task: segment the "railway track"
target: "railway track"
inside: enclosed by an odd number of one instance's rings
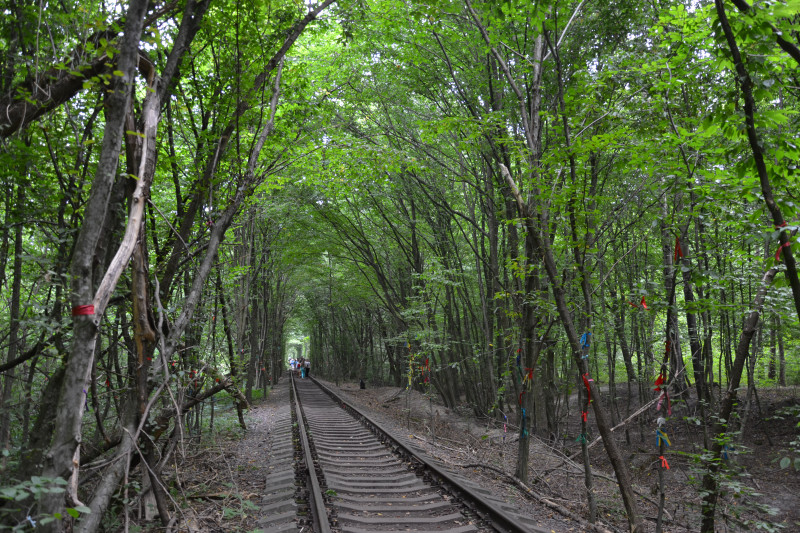
[[[492,496],[490,492],[447,469],[410,443],[388,433],[375,421],[311,379],[292,379],[292,392],[297,488],[296,499],[301,502],[296,508],[299,518],[297,529],[273,524],[266,532],[301,531],[357,533],[393,531],[440,532],[460,533],[490,531],[513,532],[550,532],[536,526],[534,519],[516,513],[512,506]]]

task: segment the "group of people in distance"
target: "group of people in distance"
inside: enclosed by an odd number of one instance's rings
[[[295,375],[299,375],[299,377],[304,378],[310,376],[310,361],[302,357],[298,359],[290,358],[289,362],[291,370]]]

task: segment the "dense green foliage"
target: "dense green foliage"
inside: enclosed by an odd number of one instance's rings
[[[113,95],[121,87],[127,3],[61,2],[56,6],[4,1],[0,29],[0,103],[7,113],[0,121],[0,167],[8,169],[0,187],[0,340],[3,375],[0,438],[15,488],[48,470],[43,458],[62,433],[49,419],[71,385],[62,374],[82,358],[88,365],[78,430],[86,463],[124,444],[125,424],[143,422],[152,454],[181,435],[174,407],[201,395],[228,389],[239,408],[279,375],[302,342],[318,376],[435,390],[448,407],[466,403],[477,416],[512,419],[548,438],[564,434],[577,376],[589,372],[598,383],[634,382],[644,404],[661,374],[676,395],[704,402],[703,423],[722,436],[729,429],[712,418],[726,409],[723,391],[745,375],[747,387],[800,382],[800,369],[793,357],[800,333],[792,241],[798,231],[798,2],[774,0],[726,5],[690,0],[586,2],[339,1],[302,25],[310,3],[225,1],[151,4],[136,48],[133,96],[124,108],[123,146],[96,229],[89,226],[91,198],[101,181]],[[85,282],[96,291],[128,228],[127,213],[146,201],[141,227],[93,339],[81,341],[76,303],[82,233],[98,230]],[[152,80],[168,72],[181,25],[193,13],[200,25],[187,41],[173,78],[161,92]],[[32,497],[0,509],[0,516],[23,527],[27,516],[54,517]],[[145,108],[150,95],[160,96],[158,129],[148,134]],[[107,512],[109,495],[65,512]],[[589,350],[575,346],[582,333],[592,333]],[[146,183],[143,200],[135,196],[136,183]]]

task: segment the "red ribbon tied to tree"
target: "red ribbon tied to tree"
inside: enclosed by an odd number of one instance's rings
[[[670,468],[666,458],[663,456],[659,456],[659,458],[661,461],[661,467],[667,470],[671,469]]]
[[[662,404],[666,399],[667,411],[668,415],[672,415],[671,408],[671,404],[667,388],[667,381],[662,368],[662,372],[658,376],[655,381],[655,386],[654,391],[660,391],[661,393],[657,404],[656,411],[660,411]],[[668,346],[667,351],[669,350],[669,340],[667,343]]]
[[[81,305],[72,308],[71,312],[72,316],[85,316],[94,315],[95,311],[94,305]]]
[[[791,242],[787,240],[787,242],[780,245],[779,245],[777,250],[775,254],[775,261],[779,263],[780,259],[781,253],[784,248],[788,248],[791,246]]]
[[[593,379],[589,377],[589,373],[588,372],[584,374],[583,373],[582,378],[587,391],[587,404],[592,402],[591,401],[591,387],[589,383],[593,381]]]
[[[776,262],[780,261],[780,257],[781,253],[784,248],[788,248],[791,246],[791,242],[788,239],[787,242],[779,245],[777,250],[775,254],[775,260]],[[787,222],[784,220],[780,225],[776,225],[775,228],[778,231],[787,226]]]
[[[677,261],[678,258],[683,258],[684,256],[680,242],[679,237],[676,237],[675,244],[674,257],[674,261]]]
[[[638,308],[642,308],[645,310],[649,310],[646,303],[646,297],[643,295],[641,298],[640,304],[638,305],[629,300],[628,303],[631,307]]]
[[[532,383],[533,379],[533,368],[527,368],[526,366],[523,376],[523,385]]]
[[[588,412],[586,411],[582,411],[582,418],[583,422],[587,422],[588,420]]]

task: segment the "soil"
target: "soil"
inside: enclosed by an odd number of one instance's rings
[[[467,407],[451,410],[421,393],[390,387],[359,389],[358,382],[330,385],[384,425],[423,445],[427,452],[525,508],[552,531],[587,531],[588,508],[579,444],[570,438],[553,443],[532,436],[529,469],[528,496],[514,482],[518,430],[495,420],[476,420]],[[728,487],[720,502],[717,518],[717,531],[743,531],[749,529],[800,531],[800,473],[792,466],[781,468],[781,459],[800,457],[792,441],[799,440],[800,392],[797,388],[760,389],[758,405],[753,401],[743,436],[730,444]],[[276,407],[288,401],[285,387],[277,386],[267,399],[248,411],[248,432],[216,435],[212,443],[187,445],[186,458],[178,468],[181,499],[186,503],[178,520],[177,531],[256,531],[260,513],[257,505],[267,472],[268,458],[267,439],[275,418]],[[667,425],[671,445],[666,455],[670,469],[666,472],[664,532],[678,533],[699,530],[698,459],[703,440],[703,427],[696,424],[694,402],[672,402],[673,413]],[[647,531],[654,531],[657,513],[659,460],[655,440],[655,412],[653,408],[618,431],[620,444],[628,456]],[[621,500],[601,442],[590,449],[600,528],[613,531],[627,531]],[[638,407],[638,399],[625,397],[625,387],[617,388],[617,402],[631,413]],[[578,420],[565,432],[574,437],[578,431]],[[774,515],[762,510],[770,506]]]

